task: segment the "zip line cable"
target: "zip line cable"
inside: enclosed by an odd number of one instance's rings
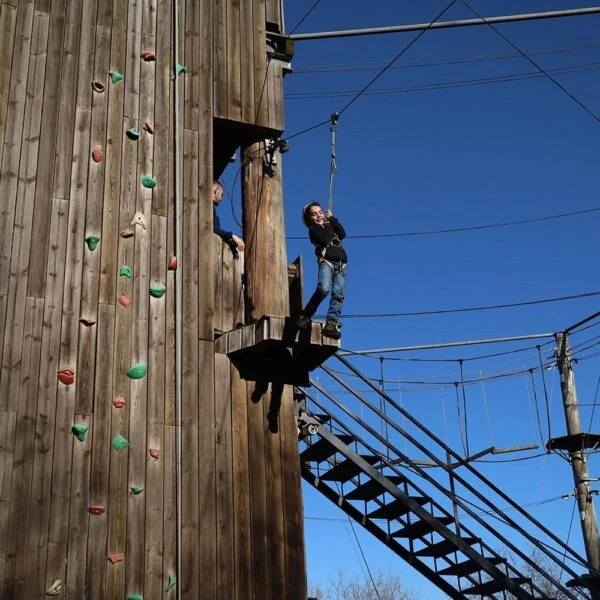
[[[337,112],[338,118],[342,114],[380,78],[388,69],[392,67],[395,62],[427,32],[435,22],[445,14],[458,0],[451,0],[451,2],[422,30],[375,76],[350,100]],[[330,118],[327,119],[284,138],[287,141],[318,128],[330,122]]]
[[[288,35],[292,35],[297,29],[309,16],[317,6],[320,2],[322,0],[316,0],[312,6],[296,24],[292,29]]]
[[[523,51],[506,36],[499,31],[495,26],[482,16],[465,0],[461,0],[462,4],[485,23],[503,39],[508,44],[537,69],[570,98],[582,109],[595,120],[600,123],[600,117],[598,116],[573,94],[568,90],[548,72]]]
[[[414,231],[384,234],[371,234],[349,235],[344,239],[371,239],[424,236],[482,230],[505,227],[559,219],[596,212],[600,211],[600,206],[591,208],[545,216],[488,224],[431,230]],[[285,239],[292,240],[305,240],[305,236],[289,236]]]
[[[348,314],[344,315],[344,319],[373,318],[383,318],[413,316],[426,316],[431,315],[481,311],[536,305],[593,297],[600,295],[600,291],[592,291],[579,294],[550,298],[510,303],[472,307],[444,309],[440,309],[425,311],[399,312],[395,313],[362,313]]]

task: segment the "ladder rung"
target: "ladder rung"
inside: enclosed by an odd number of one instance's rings
[[[321,438],[303,451],[300,455],[301,462],[320,462],[330,457],[337,452],[337,448],[324,438]],[[356,439],[350,435],[338,435],[337,438],[342,442],[347,445]]]
[[[381,495],[387,490],[375,479],[369,479],[367,482],[357,487],[344,496],[346,500],[359,500],[370,501]],[[388,475],[390,476],[385,476],[391,483],[397,486],[405,480],[405,478],[399,475]]]
[[[368,518],[379,519],[384,519],[389,520],[394,519],[402,515],[409,513],[412,510],[402,500],[397,499],[379,508],[368,514]],[[412,497],[410,498],[422,506],[431,500],[425,497]]]
[[[482,595],[487,594],[487,595],[496,593],[500,591],[508,590],[508,589],[504,581],[492,579],[483,583],[473,586],[462,591],[463,594],[468,595]],[[517,578],[511,578],[512,582],[519,586],[532,580],[524,577],[519,577]]]
[[[481,568],[480,564],[472,559],[470,559],[463,562],[452,565],[444,569],[439,571],[439,575],[451,575],[460,577],[474,573],[482,569]],[[498,557],[485,557],[487,561],[493,565],[497,565],[505,563],[505,559]],[[466,537],[463,541],[467,541]]]
[[[319,478],[323,480],[330,481],[345,482],[356,476],[364,470],[357,464],[357,463],[350,459],[346,459],[333,467]],[[373,455],[360,455],[361,458],[372,465],[379,461],[379,458]]]
[[[436,557],[434,558],[445,556],[453,552],[458,551],[458,546],[453,542],[445,539],[441,541],[430,545],[415,552],[416,557],[417,556]],[[471,537],[460,538],[468,545],[472,545],[480,541],[480,538]],[[454,568],[458,565],[453,565],[448,568]],[[440,571],[439,574],[447,574]]]
[[[398,537],[416,539],[424,536],[435,531],[435,526],[432,524],[424,520],[418,520],[391,534],[394,537]],[[441,516],[439,517],[434,517],[437,522],[445,526],[453,522],[454,518],[450,516]]]

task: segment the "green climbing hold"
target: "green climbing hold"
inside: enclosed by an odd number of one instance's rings
[[[139,486],[131,486],[130,489],[131,493],[135,495],[137,495],[143,492],[144,490],[144,488]]]
[[[166,292],[166,286],[163,284],[157,284],[150,287],[150,295],[153,297],[157,298],[161,298]]]
[[[86,424],[74,424],[71,429],[74,434],[79,441],[84,441],[86,436],[86,433],[88,429],[88,425]]]
[[[141,179],[141,182],[143,186],[150,189],[156,187],[157,183],[157,180],[153,177],[148,175],[144,175]]]
[[[127,137],[132,140],[137,140],[140,136],[140,135],[139,131],[135,128],[131,128],[126,131],[126,133]]]
[[[131,268],[127,265],[123,265],[120,267],[119,274],[120,276],[124,276],[130,278],[132,277],[132,272]]]
[[[147,372],[147,368],[145,364],[141,363],[136,363],[131,367],[127,373],[127,376],[132,379],[140,379],[145,376]]]
[[[166,592],[170,591],[176,584],[176,576],[173,574],[169,574],[167,586],[166,585],[165,592]]]
[[[85,238],[85,241],[90,251],[94,251],[96,248],[100,240],[100,237],[95,235],[90,235]]]
[[[125,78],[124,77],[120,72],[116,71],[109,71],[110,79],[111,79],[111,83],[115,84],[123,80]]]
[[[127,595],[127,600],[143,600],[143,596],[139,595],[129,595],[128,597]]]
[[[174,80],[180,75],[187,72],[187,68],[184,65],[178,64],[176,68],[175,74],[172,76],[172,80]]]
[[[129,443],[126,438],[125,438],[120,434],[119,434],[112,440],[112,445],[115,450],[120,452],[120,451],[129,446]]]

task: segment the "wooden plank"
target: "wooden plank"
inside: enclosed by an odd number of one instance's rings
[[[253,596],[248,597],[261,598],[267,600],[271,599],[270,570],[270,560],[268,532],[268,524],[271,517],[267,508],[267,497],[265,437],[266,422],[264,417],[262,402],[268,397],[264,395],[262,400],[257,401],[252,397],[257,384],[247,384],[247,400],[248,458],[248,472],[252,483],[249,496],[251,520],[251,539],[252,555],[250,564],[253,575]]]
[[[233,498],[235,549],[233,567],[235,583],[235,593],[234,600],[246,600],[252,598],[252,562],[250,496],[250,483],[248,463],[248,417],[246,389],[246,384],[239,376],[237,369],[231,365],[231,390],[232,424]]]
[[[38,380],[31,499],[29,505],[30,520],[27,543],[26,567],[24,591],[25,597],[40,597],[45,591],[47,556],[51,500],[52,480],[52,467],[54,456],[54,444],[57,401],[57,372],[59,368],[59,360],[63,294],[66,257],[68,214],[68,202],[62,199],[54,198],[52,204],[49,238],[52,242],[48,255],[46,294],[44,301],[44,310],[39,382]],[[48,578],[63,579],[62,566],[58,573],[48,573]]]
[[[115,68],[126,75],[124,82],[125,90],[124,115],[133,121],[137,121],[139,117],[140,75],[141,64],[140,55],[141,54],[142,18],[143,2],[140,0],[133,0],[128,3],[126,60],[124,64],[120,65],[114,65]],[[137,123],[133,123],[129,126],[135,126]]]
[[[121,290],[117,291],[119,280],[117,273],[119,268],[118,257],[119,232],[129,226],[133,214],[120,214],[121,174],[123,158],[124,129],[123,120],[124,85],[114,85],[109,88],[105,156],[105,174],[102,228],[101,261],[99,300],[103,303],[115,304]],[[110,63],[114,68],[125,63],[127,5],[119,0],[113,0],[113,13],[114,25],[111,31],[111,42]],[[106,78],[106,73],[96,73],[95,77],[103,82]],[[129,189],[122,193],[136,193]],[[133,189],[137,191],[137,181]]]
[[[60,80],[60,86],[58,124],[56,131],[56,145],[54,151],[54,181],[51,189],[54,197],[68,199],[71,186],[71,170],[73,155],[74,132],[76,101],[77,97],[74,92],[77,88],[77,81],[79,57],[79,50],[83,4],[76,0],[68,0],[68,5],[66,13],[63,62],[61,71],[55,82]]]
[[[212,239],[212,246],[214,255],[213,262],[214,284],[214,327],[215,331],[222,332],[228,331],[224,321],[224,295],[223,291],[224,287],[224,266],[223,262],[225,253],[224,245],[221,239],[215,235]]]
[[[268,68],[268,80],[269,116],[269,128],[282,132],[284,128],[283,115],[284,111],[283,96],[283,86],[282,65],[277,61],[270,61]],[[279,155],[279,162],[278,171],[282,170],[282,159]]]
[[[104,518],[100,515],[89,515],[88,510],[90,503],[91,447],[92,440],[88,434],[83,442],[72,436],[72,457],[71,482],[68,490],[70,495],[68,526],[67,574],[65,585],[66,597],[79,598],[88,598],[86,586],[86,569],[87,559],[86,554],[89,531],[90,520],[99,517]],[[91,428],[92,420],[90,415],[74,414],[74,422],[86,425]]]
[[[228,0],[214,0],[214,68],[213,72],[214,76],[214,116],[227,119],[228,117],[228,92],[229,86],[228,79],[230,71],[229,70],[228,60],[235,60],[235,57],[230,56],[227,45],[228,43],[228,16],[227,12],[228,6]]]
[[[12,257],[10,262],[8,304],[6,318],[7,324],[4,339],[4,350],[2,354],[2,372],[0,384],[0,410],[15,411],[19,396],[19,377],[27,285],[29,254],[37,245],[31,245],[33,213],[33,201],[38,158],[38,146],[41,116],[42,96],[42,87],[39,82],[45,66],[45,48],[47,43],[48,27],[48,15],[38,14],[33,23],[31,50],[32,54],[28,69],[27,98],[25,104],[23,133],[14,218],[14,233],[12,237]]]
[[[20,157],[23,140],[23,125],[26,103],[27,84],[33,33],[34,9],[33,0],[22,3],[17,15],[15,43],[10,81],[9,105],[6,117],[6,129],[4,135],[4,147],[3,160],[0,164],[0,198],[2,198],[2,208],[0,212],[0,293],[7,294],[9,287],[9,267],[11,263],[11,252],[13,241]]]
[[[204,17],[203,13],[211,14],[214,10],[212,2],[189,0],[183,3],[185,12],[184,20],[185,28],[180,30],[186,33],[182,36],[183,48],[182,58],[188,70],[182,82],[178,81],[180,92],[183,88],[181,95],[182,102],[183,128],[197,131],[201,130],[201,109],[208,112],[212,102],[206,105],[202,104],[201,90],[207,87],[212,96],[210,62],[203,61],[201,57],[203,36],[201,21]],[[213,49],[209,48],[211,59]]]
[[[89,76],[94,70],[94,63],[96,59],[96,53],[108,55],[110,46],[96,46],[95,41],[97,9],[97,0],[87,0],[83,5],[81,13],[81,17],[78,50],[78,59],[77,78],[76,93],[76,106],[83,108],[91,108],[92,104],[92,96],[94,93],[90,84]],[[101,5],[106,2],[100,2]]]
[[[239,258],[233,262],[233,284],[232,291],[233,295],[232,300],[233,327],[237,327],[243,325],[245,321],[244,316],[244,288],[243,284],[244,274],[244,253],[240,253]]]
[[[32,426],[36,419],[37,388],[39,376],[40,353],[43,317],[43,300],[27,298],[26,303],[19,399],[16,417],[14,460],[11,466],[13,485],[11,495],[9,520],[7,530],[12,533],[3,537],[3,530],[0,525],[0,539],[5,541],[0,548],[0,554],[6,557],[6,568],[5,579],[9,582],[24,581],[26,547],[29,524],[29,507],[31,491],[35,436],[35,430]]]
[[[11,501],[12,478],[13,472],[15,439],[16,419],[16,413],[1,411],[0,414],[0,556],[5,557],[9,556],[10,549],[9,541],[13,533],[9,530]],[[7,594],[11,592],[11,581],[6,582],[8,585],[5,586],[5,561],[3,560],[0,564],[0,583]]]
[[[296,597],[303,598],[308,596],[304,537],[304,516],[302,502],[300,463],[298,452],[298,436],[296,418],[296,409],[291,386],[285,386],[282,397],[279,422],[281,445],[281,479],[283,494],[283,519],[285,530],[285,570],[286,574],[284,582],[285,588],[283,597],[290,598]]]
[[[241,82],[241,65],[246,63],[247,56],[241,56],[241,5],[240,0],[226,0],[226,39],[227,43],[225,47],[226,54],[226,58],[227,112],[227,116],[231,121],[241,121],[242,113]],[[214,70],[217,75],[219,70]]]
[[[224,248],[223,253],[223,262],[222,266],[223,278],[222,301],[223,319],[223,326],[224,330],[229,331],[234,328],[233,302],[234,288],[234,273],[235,271],[233,263],[235,262],[232,252],[228,248]]]
[[[269,102],[266,83],[267,73],[266,40],[265,21],[266,17],[265,10],[265,0],[252,0],[253,12],[253,30],[254,34],[253,47],[254,92],[254,102],[255,106],[254,123],[260,126],[268,127]]]
[[[253,2],[241,2],[240,25],[240,55],[245,64],[254,54],[254,36],[253,13]],[[254,69],[246,66],[241,71],[241,120],[245,123],[254,124],[256,115],[255,106]]]
[[[281,33],[282,29],[282,25],[281,4],[280,0],[266,0],[266,21],[277,26],[277,32]]]
[[[0,294],[0,340],[4,340],[4,335],[6,323],[6,314],[7,302],[8,298],[6,294]],[[3,345],[4,344],[0,343],[0,363],[1,365],[2,357]],[[2,372],[0,368],[0,387],[2,384]]]
[[[113,356],[115,348],[115,306],[100,303],[98,310],[96,345],[96,363],[94,387],[93,423],[91,428],[92,442],[91,450],[90,505],[108,506],[109,486],[110,445],[111,443],[110,430],[113,393]],[[107,547],[107,516],[90,518],[87,542],[87,591],[90,600],[103,600],[106,596]]]
[[[235,530],[234,523],[237,517],[234,510],[233,493],[234,480],[233,475],[233,457],[232,410],[230,362],[226,355],[215,355],[214,399],[215,403],[216,466],[216,580],[217,598],[234,598],[235,573],[232,567],[232,558],[235,554]]]
[[[168,574],[176,574],[176,546],[177,532],[176,505],[176,490],[174,473],[176,460],[175,455],[176,440],[175,427],[169,425],[164,427],[164,444],[161,450],[161,457],[159,460],[163,461],[163,524],[163,571],[164,577],[168,578]],[[179,587],[181,582],[176,582]]]
[[[216,470],[217,458],[216,454],[215,405],[215,358],[212,342],[201,341],[199,343],[197,394],[195,401],[199,406],[197,427],[199,443],[199,454],[202,458],[197,477],[198,487],[195,492],[198,498],[196,506],[198,513],[197,519],[198,529],[196,536],[198,559],[198,570],[194,578],[202,583],[202,595],[190,595],[190,598],[202,597],[208,599],[217,599],[217,541]],[[190,546],[187,551],[197,551]],[[186,589],[192,588],[190,582]]]
[[[0,8],[0,166],[2,165],[7,118],[13,50],[17,20],[17,8],[3,3]]]
[[[39,161],[35,192],[33,229],[36,233],[36,252],[31,253],[29,265],[28,296],[45,297],[45,287],[47,280],[46,268],[51,251],[50,230],[52,203],[47,200],[53,185],[54,161],[57,133],[59,106],[57,98],[57,83],[60,79],[64,56],[63,49],[65,22],[64,10],[60,10],[62,3],[54,3],[58,5],[50,16],[50,21],[42,111],[43,117],[39,143],[39,155],[43,159]]]

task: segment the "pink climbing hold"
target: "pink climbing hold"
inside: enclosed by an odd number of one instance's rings
[[[116,563],[124,561],[124,557],[125,558],[123,553],[118,553],[116,554],[108,555],[107,557],[109,561],[112,564],[116,564]]]
[[[74,379],[75,371],[70,368],[64,368],[58,371],[58,378],[62,383],[66,385],[70,385],[74,383]]]
[[[135,232],[133,228],[126,228],[120,232],[120,236],[123,238],[129,238],[134,236],[135,234]]]
[[[80,323],[87,327],[88,327],[92,326],[96,324],[96,322],[94,319],[88,318],[82,318],[78,321],[80,321]]]
[[[128,308],[131,302],[125,295],[121,295],[118,300],[121,305],[125,308]]]
[[[118,397],[113,400],[113,406],[118,409],[120,409],[124,407],[126,403],[125,399],[122,397]]]
[[[102,146],[100,145],[95,145],[92,149],[92,153],[91,153],[93,161],[97,163],[101,162],[103,158]]]
[[[168,263],[168,270],[176,270],[177,268],[177,257],[175,256],[171,256]]]
[[[150,455],[153,459],[158,460],[160,453],[159,449],[155,448],[151,448],[150,447],[149,452]]]

